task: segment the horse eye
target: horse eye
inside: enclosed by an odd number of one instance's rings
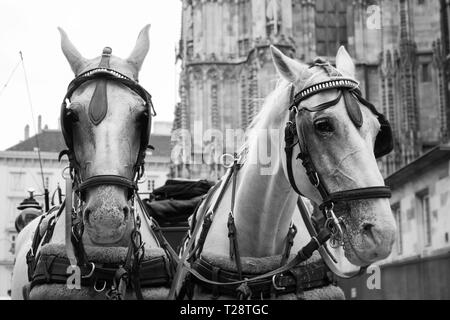
[[[317,120],[314,124],[316,130],[322,133],[330,133],[334,132],[334,128],[330,120],[326,119],[319,119],[321,120]]]
[[[67,110],[66,117],[67,119],[74,123],[79,121],[79,117],[78,116],[74,110],[69,110],[68,112]]]

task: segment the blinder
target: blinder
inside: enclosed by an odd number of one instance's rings
[[[363,118],[359,103],[363,104],[365,106],[377,117],[380,124],[380,130],[376,138],[374,148],[374,154],[377,159],[389,154],[394,149],[392,130],[390,124],[384,115],[379,112],[374,105],[362,97],[362,95],[358,87],[360,84],[352,79],[340,77],[334,79],[316,84],[304,89],[295,96],[291,103],[290,110],[294,109],[299,110],[299,106],[301,102],[320,92],[336,89],[340,91],[340,94],[337,99],[316,107],[312,110],[307,108],[303,108],[300,110],[305,110],[310,112],[323,110],[335,105],[344,97],[346,109],[349,116],[352,121],[357,128],[361,127],[363,123]]]

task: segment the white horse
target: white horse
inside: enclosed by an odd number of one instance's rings
[[[149,49],[148,25],[140,33],[133,51],[126,60],[111,55],[111,48],[105,48],[101,57],[89,60],[83,57],[71,42],[64,31],[60,28],[62,49],[76,77],[69,87],[69,91],[65,99],[71,100],[69,105],[63,104],[61,114],[61,122],[67,145],[73,179],[67,186],[65,215],[63,208],[55,208],[42,219],[37,219],[28,225],[18,236],[16,261],[13,272],[12,298],[51,299],[120,299],[137,298],[141,293],[145,299],[161,299],[167,297],[168,287],[165,283],[171,279],[166,252],[162,250],[156,233],[152,231],[152,223],[144,214],[136,202],[135,184],[142,175],[143,161],[148,143],[153,108],[150,96],[137,82],[139,72]],[[79,265],[81,272],[76,271],[75,265]],[[137,266],[141,266],[141,276],[137,270]],[[70,215],[73,206],[75,216]],[[36,247],[30,252],[33,242]],[[155,278],[159,273],[160,279]]]
[[[252,284],[251,278],[277,269],[284,262],[281,256],[290,252],[286,250],[288,233],[293,222],[298,229],[291,252],[296,253],[311,240],[296,207],[298,196],[289,180],[287,162],[292,161],[293,179],[300,192],[318,206],[323,203],[323,197],[312,183],[301,161],[295,158],[300,151],[298,143],[294,149],[291,159],[287,159],[285,148],[286,122],[295,120],[297,133],[302,129],[304,143],[321,179],[327,186],[330,193],[348,190],[384,186],[384,181],[377,165],[374,149],[381,127],[376,115],[370,109],[358,104],[363,122],[358,128],[348,114],[345,99],[336,99],[341,92],[340,88],[327,90],[320,84],[333,79],[355,79],[355,65],[343,46],[336,55],[336,68],[320,60],[312,68],[286,56],[275,47],[271,47],[274,62],[282,80],[272,94],[268,96],[261,111],[253,123],[249,132],[245,159],[235,178],[235,200],[233,201],[233,177],[225,184],[226,178],[222,178],[223,195],[220,188],[198,211],[213,219],[203,245],[198,246],[202,222],[199,213],[195,222],[199,232],[193,235],[191,243],[185,242],[188,249],[198,250],[197,254],[182,252],[184,258],[189,258],[190,266],[207,280],[214,281],[208,284],[194,274],[186,277],[188,268],[179,266],[172,290],[173,297],[186,290],[196,299],[222,298],[227,299],[236,299],[236,288],[243,298],[258,298],[267,297],[267,290],[271,291],[270,297],[279,297],[283,299],[340,299],[344,297],[339,288],[316,277],[317,285],[302,281],[302,276],[307,277],[322,270],[320,257],[316,254],[294,273],[287,277],[269,278],[269,287]],[[348,261],[355,266],[367,266],[388,256],[392,248],[396,229],[387,195],[373,197],[336,204],[335,212],[342,217],[339,225],[343,230],[343,250]],[[288,110],[293,101],[293,93],[297,93],[320,83],[318,92],[305,98],[297,107],[312,112],[297,112],[294,119],[290,119]],[[297,281],[298,287],[290,291],[283,290],[277,281],[284,280],[292,287],[292,278]],[[250,279],[245,285],[223,286],[214,283],[235,281],[244,278]],[[230,210],[234,219],[236,242],[230,238]],[[334,105],[319,110],[314,108],[334,100]],[[262,159],[270,153],[270,163]],[[181,289],[181,279],[185,279],[185,286]],[[240,255],[241,271],[237,265]],[[302,289],[300,282],[307,287]]]

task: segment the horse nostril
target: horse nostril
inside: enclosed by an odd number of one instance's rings
[[[124,206],[123,208],[124,220],[127,221],[128,219],[128,215],[129,217],[130,210],[128,206]]]
[[[372,233],[372,228],[375,226],[372,224],[368,223],[363,225],[363,230],[368,233]]]
[[[84,212],[84,217],[85,221],[89,221],[90,216],[92,212],[91,209],[87,208],[86,208]]]
[[[376,245],[378,244],[378,242],[375,235],[374,230],[375,226],[373,224],[367,223],[362,226],[363,233]]]

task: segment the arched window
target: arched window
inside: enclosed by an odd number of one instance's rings
[[[348,41],[347,28],[347,12],[348,0],[342,0],[338,1],[332,0],[316,0],[316,53],[320,56],[335,56],[340,45],[346,46]]]

